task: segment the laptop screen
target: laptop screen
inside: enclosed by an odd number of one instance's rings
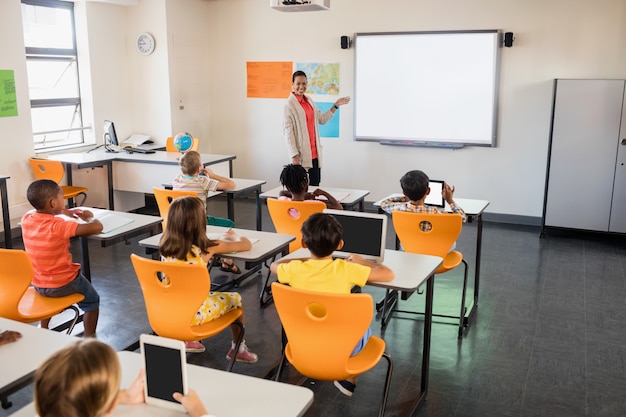
[[[426,196],[425,203],[427,205],[437,206],[441,208],[445,207],[445,204],[442,193],[444,184],[444,181],[436,180],[430,180],[429,183],[430,193]]]
[[[339,222],[342,225],[344,245],[342,249],[334,252],[333,256],[343,258],[352,254],[357,254],[362,256],[366,259],[379,263],[383,261],[386,243],[387,223],[388,217],[384,214],[349,211],[326,209],[324,213],[332,214]]]

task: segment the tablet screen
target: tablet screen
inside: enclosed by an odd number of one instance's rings
[[[427,196],[425,200],[425,204],[440,207],[445,207],[445,202],[444,202],[442,193],[443,189],[444,181],[434,180],[430,180],[429,183],[430,192]]]
[[[183,375],[180,350],[144,343],[144,349],[146,372],[147,390],[148,396],[176,403],[172,396],[174,392],[184,393],[183,384]]]

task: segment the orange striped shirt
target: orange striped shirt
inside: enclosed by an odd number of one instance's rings
[[[81,265],[73,262],[70,250],[70,238],[74,236],[79,223],[68,221],[50,214],[39,213],[35,211],[30,211],[23,216],[21,222],[22,235],[25,248],[31,259],[34,269],[32,284],[41,288],[58,288],[68,284],[76,277]]]

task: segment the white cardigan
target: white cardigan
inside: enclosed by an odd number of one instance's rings
[[[284,107],[284,116],[283,133],[287,144],[290,159],[296,156],[300,156],[301,165],[307,169],[312,167],[312,156],[306,120],[306,115],[296,96],[292,93],[289,97]],[[333,117],[334,113],[330,109],[323,114],[308,96],[305,96],[313,108],[315,119],[315,133],[319,167],[322,167],[322,148],[319,133],[318,124],[324,124]]]

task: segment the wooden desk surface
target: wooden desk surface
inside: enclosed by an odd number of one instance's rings
[[[188,378],[189,386],[196,391],[210,413],[220,417],[244,417],[257,416],[290,417],[302,416],[313,402],[313,392],[306,388],[209,368],[188,364]],[[130,416],[177,417],[187,416],[186,413],[143,404],[137,405],[118,405],[113,411],[111,416]],[[118,353],[122,369],[122,379],[121,384],[123,388],[127,387],[133,382],[142,366],[142,359],[139,353],[123,351]],[[12,416],[19,417],[31,417],[35,415],[34,406],[32,402]]]

